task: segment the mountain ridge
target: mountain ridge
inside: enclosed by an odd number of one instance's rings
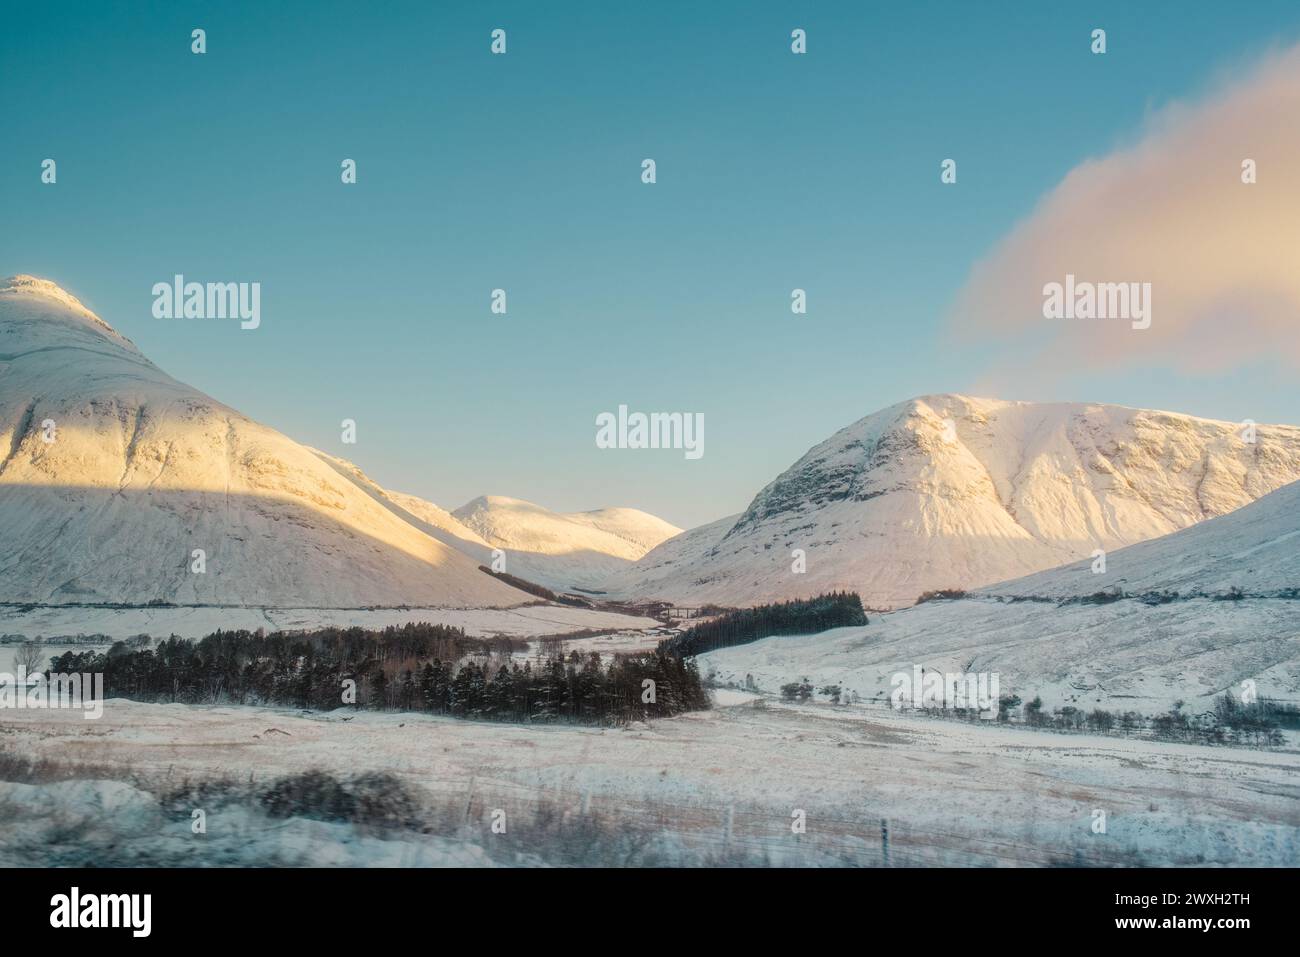
[[[1185,702],[1190,713],[1211,708],[1215,697],[1253,680],[1257,694],[1295,703],[1300,697],[1300,483],[1296,480],[1236,510],[1169,534],[1109,553],[1105,570],[1096,572],[1090,560],[1050,569],[951,599],[936,600],[873,617],[865,627],[835,629],[813,635],[771,638],[701,655],[701,671],[714,671],[718,680],[775,693],[785,682],[807,680],[818,686],[835,684],[865,700],[888,702],[893,675],[917,667],[941,673],[999,673],[1002,694],[1018,694],[1025,702],[1039,695],[1047,706],[1099,707],[1155,713]]]
[[[610,507],[580,512],[559,513],[525,500],[504,496],[486,495],[477,497],[451,512],[451,516],[493,548],[505,552],[506,572],[559,590],[593,590],[600,582],[624,569],[659,544],[682,533],[681,529],[643,510],[625,507]]]
[[[21,274],[0,282],[0,599],[20,604],[166,604],[262,607],[514,607],[537,599],[481,572],[495,547],[444,509],[415,496],[383,489],[352,462],[299,443],[168,375],[73,295],[50,281]],[[553,570],[547,556],[508,556],[517,569],[562,587],[596,567],[601,575],[647,550],[636,542],[649,528],[654,542],[680,530],[636,509],[601,509],[568,517],[530,506],[566,522],[592,547]]]
[[[0,448],[8,451],[0,465],[0,521],[5,557],[0,563],[0,599],[36,603],[107,601],[131,604],[162,602],[280,607],[435,606],[514,607],[533,598],[482,574],[472,560],[399,519],[346,481],[309,449],[167,375],[73,296],[44,281],[14,278],[0,287]]]
[[[1300,428],[1257,424],[1254,444],[1241,440],[1242,425],[1176,413],[1093,403],[1035,403],[935,394],[907,400],[866,416],[821,441],[757,493],[740,517],[707,539],[700,532],[667,563],[659,546],[632,569],[605,582],[607,589],[628,598],[660,598],[688,604],[752,604],[842,589],[857,590],[872,607],[902,607],[927,590],[980,587],[1074,561],[1098,549],[1110,550],[1164,535],[1248,503],[1300,477]],[[795,548],[804,551],[806,573],[794,573]]]

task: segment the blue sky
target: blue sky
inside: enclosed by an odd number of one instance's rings
[[[1162,3],[418,3],[166,3],[9,5],[0,39],[0,275],[29,272],[65,285],[171,374],[299,440],[353,460],[380,483],[454,508],[479,493],[510,494],[563,510],[631,504],[688,527],[735,511],[810,446],[863,415],[920,393],[977,390],[992,359],[987,350],[952,343],[944,316],[970,269],[1076,165],[1131,141],[1153,109],[1204,91],[1217,75],[1300,38],[1300,5]],[[1227,418],[1300,423],[1300,396],[1277,369],[1246,367],[1208,377],[1148,367],[1073,376],[1006,398],[1103,401]],[[198,281],[261,281],[262,327],[153,319],[150,287],[178,272]],[[695,462],[674,451],[597,450],[594,417],[623,403],[636,410],[704,412],[705,456]],[[508,55],[488,53],[492,28],[508,30]],[[958,159],[958,184],[940,185],[939,161]],[[808,315],[789,313],[793,287],[809,291]],[[808,55],[790,54],[792,28],[808,30]],[[489,292],[507,289],[508,315],[489,313]],[[1093,57],[1088,33],[1106,28],[1109,53]],[[40,161],[58,160],[58,185],[40,184]],[[358,444],[340,444],[341,419],[358,421]],[[190,30],[207,30],[208,53],[190,54]],[[358,184],[340,184],[340,161],[357,160]],[[644,157],[657,160],[658,183],[640,183]]]

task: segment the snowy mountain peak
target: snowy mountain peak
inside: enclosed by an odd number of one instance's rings
[[[20,274],[4,279],[0,285],[0,294],[7,294],[41,296],[64,304],[99,322],[104,322],[87,308],[74,296],[52,281],[24,274]]]
[[[634,509],[610,509],[564,516],[518,499],[489,495],[453,515],[422,499],[382,489],[351,462],[308,448],[169,377],[70,293],[48,280],[22,274],[0,282],[0,556],[0,601],[231,604],[277,608],[389,605],[501,607],[533,599],[479,571],[497,548],[508,548],[510,573],[565,590],[627,565],[681,529]],[[190,558],[197,549],[204,554],[205,570],[192,572]]]
[[[19,275],[0,288],[0,556],[0,600],[52,604],[99,602],[299,608],[345,608],[381,605],[504,607],[528,601],[531,597],[481,573],[475,560],[378,494],[363,476],[167,376],[72,296],[49,281]]]
[[[19,274],[0,281],[0,333],[1,350],[13,354],[38,348],[60,347],[99,348],[109,345],[120,350],[122,357],[137,363],[149,364],[135,344],[86,307],[77,297],[54,282],[37,277]]]
[[[541,506],[519,499],[507,496],[495,495],[482,495],[475,498],[454,510],[453,514],[459,516],[472,514],[498,508],[529,510],[541,512],[549,511]]]
[[[63,315],[70,315],[86,321],[97,331],[108,335],[121,342],[134,346],[72,294],[52,281],[24,274],[19,274],[0,281],[0,296],[15,297],[15,301],[28,300],[28,305],[32,307],[34,314],[47,318]],[[44,303],[61,307],[54,312],[44,311],[35,313],[35,308]]]
[[[1300,477],[1300,427],[1255,425],[1248,441],[1240,424],[1166,412],[1099,404],[1019,402],[946,394],[917,397],[866,416],[815,446],[757,494],[741,517],[707,535],[692,535],[686,548],[671,543],[646,555],[630,573],[606,584],[610,592],[696,603],[748,604],[842,588],[856,590],[871,607],[899,607],[927,590],[976,587],[1010,579],[1167,534],[1240,507]]]
[[[542,555],[605,555],[625,561],[634,561],[662,542],[680,533],[681,529],[650,514],[636,509],[615,507],[575,513],[557,513],[531,502],[503,496],[488,495],[476,498],[453,512],[454,517],[494,546]]]

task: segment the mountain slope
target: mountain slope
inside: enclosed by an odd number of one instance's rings
[[[600,583],[599,588],[613,595],[634,595],[644,597],[670,597],[674,591],[686,593],[690,590],[681,584],[682,580],[691,578],[694,569],[701,567],[716,544],[735,524],[741,515],[735,514],[683,532],[657,545],[636,562],[615,571]]]
[[[1177,592],[1180,596],[1204,595],[1225,596],[1236,590],[1246,595],[1271,595],[1300,588],[1300,481],[1291,483],[1238,510],[1194,526],[1108,554],[1105,571],[1094,571],[1091,559],[980,589],[979,596],[1044,597],[1058,600],[1093,596],[1100,590],[1136,595],[1152,595]],[[1296,605],[1296,631],[1300,635],[1300,605]]]
[[[976,587],[1014,578],[1166,534],[1240,507],[1300,477],[1300,428],[1257,425],[1255,443],[1244,442],[1239,425],[1164,412],[1090,404],[1041,404],[938,395],[911,400],[866,417],[818,444],[762,491],[730,528],[715,522],[716,538],[704,549],[702,533],[694,539],[689,557],[668,562],[653,550],[629,572],[610,578],[610,591],[643,598],[660,597],[683,603],[752,604],[845,588],[858,591],[869,608],[900,608],[927,590]],[[792,573],[795,548],[806,553],[806,574]]]
[[[338,471],[399,518],[441,542],[471,557],[477,564],[491,566],[496,559],[494,551],[503,550],[506,572],[559,591],[590,589],[592,585],[631,565],[632,559],[681,530],[652,515],[631,508],[607,508],[586,512],[561,514],[521,500],[497,496],[480,497],[452,513],[425,499],[381,488],[350,462],[317,452]]]
[[[929,671],[999,673],[1002,694],[1040,695],[1046,704],[1162,711],[1181,698],[1193,711],[1207,708],[1212,697],[1254,679],[1259,694],[1300,701],[1300,597],[1300,577],[1300,485],[1298,481],[1235,511],[1181,531],[1110,553],[1105,574],[1093,574],[1091,562],[1063,567],[988,588],[965,599],[935,601],[872,618],[866,627],[838,629],[811,636],[774,638],[702,655],[702,671],[715,670],[720,680],[744,683],[747,674],[761,690],[775,691],[784,683],[806,677],[818,686],[839,683],[863,699],[888,700],[891,675],[920,666]],[[1146,596],[1163,592],[1162,598],[1079,601],[1105,589]]]
[[[399,604],[506,607],[531,599],[480,572],[475,561],[406,520],[336,463],[166,375],[76,299],[50,282],[19,276],[0,285],[0,601],[43,603],[89,602],[219,604],[279,607],[346,607]],[[205,551],[206,571],[191,571],[193,550]]]
[[[657,544],[680,534],[682,530],[648,513],[629,508],[610,508],[578,513],[557,513],[533,503],[503,496],[482,496],[453,511],[450,516],[487,544],[506,553],[506,572],[558,589],[588,588],[629,566]]]

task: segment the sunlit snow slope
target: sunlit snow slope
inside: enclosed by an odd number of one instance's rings
[[[1300,477],[1300,427],[1256,426],[1254,442],[1245,441],[1242,425],[1165,412],[1092,404],[1014,402],[936,394],[908,401],[868,416],[821,442],[758,494],[738,520],[715,523],[669,541],[605,583],[612,593],[689,603],[751,604],[841,589],[857,590],[870,608],[904,607],[928,589],[968,589],[1014,578],[1163,535],[1232,511]],[[806,573],[793,573],[794,549],[804,550]]]
[[[992,586],[961,600],[935,601],[872,618],[866,627],[837,629],[815,635],[770,639],[705,655],[705,670],[716,669],[721,680],[744,683],[746,674],[762,690],[775,691],[784,683],[806,677],[819,686],[838,683],[865,699],[888,699],[891,675],[917,666],[941,672],[998,672],[1003,693],[1042,697],[1047,704],[1157,711],[1181,699],[1194,708],[1206,708],[1211,697],[1254,679],[1259,694],[1300,701],[1300,482],[1293,483],[1238,510],[1166,536],[1109,553],[1104,572],[1094,572],[1091,560]]]
[[[557,513],[533,503],[503,496],[481,496],[450,514],[490,546],[505,552],[506,572],[556,588],[589,588],[630,565],[655,546],[680,534],[682,530],[648,513],[633,508],[609,508],[579,513]]]
[[[482,573],[477,562],[412,522],[376,495],[365,477],[171,378],[73,297],[48,281],[21,276],[0,282],[0,601],[44,603],[86,602],[232,604],[274,607],[347,607],[401,604],[504,607],[531,599]],[[196,548],[206,553],[206,572],[191,571]]]

